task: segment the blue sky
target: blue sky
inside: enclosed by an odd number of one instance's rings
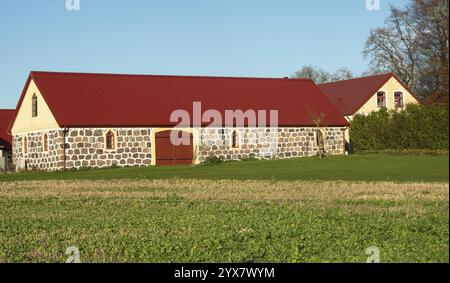
[[[66,11],[66,0],[0,0],[0,108],[14,108],[30,70],[93,72],[190,75],[277,77],[289,76],[303,65],[314,65],[333,71],[344,66],[358,74],[366,69],[367,64],[362,57],[361,52],[370,29],[381,26],[388,13],[389,5],[403,6],[407,0],[380,0],[382,8],[378,11],[367,11],[364,0],[142,0],[80,0],[80,11]]]

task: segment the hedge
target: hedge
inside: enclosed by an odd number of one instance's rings
[[[417,149],[440,150],[448,150],[449,144],[449,110],[448,105],[443,106],[423,105],[407,105],[403,111],[388,111],[384,109],[367,115],[355,115],[351,123],[350,132],[350,136],[354,151],[381,150],[413,150]]]

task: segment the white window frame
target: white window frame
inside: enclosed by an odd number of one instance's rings
[[[403,109],[405,105],[404,99],[405,95],[404,96],[405,92],[402,90],[394,90],[393,93],[393,101],[394,109]],[[395,97],[395,93],[396,93],[398,92],[402,93],[402,105],[401,107],[397,107],[396,104]]]
[[[377,109],[387,108],[387,92],[384,90],[380,90],[376,92],[376,105]],[[384,106],[381,106],[380,108],[378,101],[378,94],[382,92],[383,94],[384,92]]]

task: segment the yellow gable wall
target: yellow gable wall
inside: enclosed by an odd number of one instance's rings
[[[377,106],[377,92],[380,91],[384,91],[386,94],[386,108],[389,110],[395,109],[394,92],[399,91],[403,92],[403,101],[404,105],[409,104],[417,104],[418,102],[411,94],[408,90],[404,88],[400,82],[395,78],[391,76],[391,79],[377,91],[355,114],[362,114],[366,115],[374,111],[378,111],[379,109]]]
[[[60,128],[56,121],[48,106],[45,102],[42,96],[33,80],[31,80],[19,110],[11,131],[12,134],[18,134],[49,129]],[[32,117],[32,99],[34,93],[37,97],[38,107],[38,113],[37,117]]]

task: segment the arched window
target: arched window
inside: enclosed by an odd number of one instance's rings
[[[28,150],[27,145],[28,147],[27,142],[27,137],[25,136],[23,141],[24,153],[27,153]]]
[[[114,134],[111,130],[107,132],[105,137],[106,141],[106,149],[111,150],[115,148],[115,136]]]
[[[236,131],[233,131],[232,136],[232,148],[237,148],[238,146],[238,135]]]
[[[45,133],[43,137],[43,149],[45,152],[48,151],[48,137],[46,133]]]
[[[32,98],[32,117],[37,117],[38,115],[38,103],[36,94],[34,94]]]

